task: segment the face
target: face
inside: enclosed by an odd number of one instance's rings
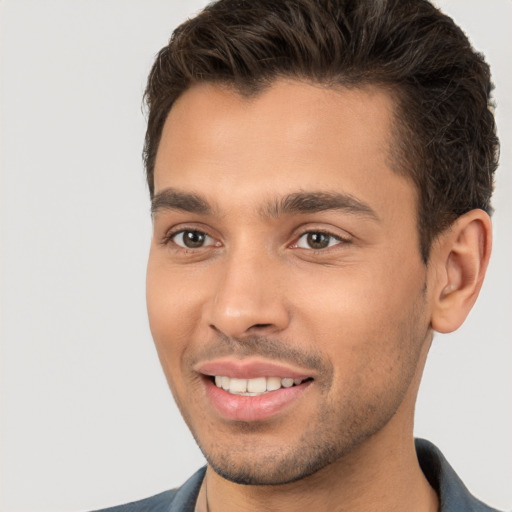
[[[390,425],[410,394],[430,330],[426,290],[428,275],[419,253],[415,189],[407,179],[392,171],[389,159],[394,102],[385,92],[375,88],[333,90],[293,81],[279,81],[255,97],[245,98],[226,88],[205,84],[191,88],[177,100],[165,124],[155,165],[154,229],[147,274],[147,297],[150,325],[163,369],[180,410],[209,463],[221,475],[238,483],[275,484],[296,481],[344,458]]]

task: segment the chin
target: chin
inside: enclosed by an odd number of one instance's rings
[[[250,437],[240,444],[234,443],[205,447],[198,443],[210,467],[223,478],[237,484],[262,486],[269,485],[283,485],[292,483],[309,477],[334,463],[350,453],[376,431],[377,429],[368,431],[360,431],[355,437],[347,432],[343,435],[333,431],[314,436],[310,429],[303,433],[299,439],[291,440],[287,442],[264,446],[262,441],[264,435]]]
[[[294,458],[293,460],[280,460],[279,457],[269,457],[256,463],[250,461],[242,463],[238,461],[233,463],[222,458],[218,459],[211,458],[207,458],[209,464],[215,472],[225,479],[237,484],[261,486],[290,484],[308,477],[320,470],[330,463],[328,460],[300,461]]]

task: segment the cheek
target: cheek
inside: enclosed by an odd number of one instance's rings
[[[146,297],[150,329],[162,364],[167,374],[167,368],[178,365],[191,340],[199,323],[199,319],[201,308],[198,307],[200,287],[194,287],[193,283],[179,278],[179,274],[166,267],[165,262],[160,262],[150,256],[148,266],[146,284]]]
[[[369,333],[375,331],[384,333],[404,311],[410,304],[411,290],[404,283],[388,278],[385,272],[371,271],[359,268],[336,268],[329,272],[305,273],[294,280],[296,287],[292,301],[298,311],[297,318],[306,322],[307,327],[313,329],[320,338],[334,344],[333,349],[338,345],[338,341],[344,344],[358,343],[368,337]]]
[[[371,271],[367,266],[364,272],[355,268],[336,269],[328,275],[311,277],[302,276],[299,296],[303,299],[296,303],[297,315],[305,332],[313,333],[316,346],[330,358],[336,370],[338,381],[364,380],[368,384],[385,382],[391,374],[399,372],[414,358],[420,348],[426,322],[421,316],[423,309],[422,274],[416,269],[406,269],[402,272],[393,272],[380,266]]]

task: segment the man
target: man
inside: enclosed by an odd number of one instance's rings
[[[491,249],[490,201],[498,147],[490,101],[489,67],[472,49],[462,31],[426,1],[220,0],[178,28],[153,65],[146,92],[149,114],[145,153],[154,229],[147,274],[147,298],[150,324],[160,360],[176,402],[209,464],[179,488],[111,511],[187,511],[304,510],[327,511],[492,511],[471,495],[434,445],[412,439],[414,407],[421,376],[434,332],[452,332],[462,324],[480,292]]]

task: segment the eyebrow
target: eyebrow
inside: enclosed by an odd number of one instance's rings
[[[212,213],[212,209],[208,202],[200,196],[196,194],[183,192],[170,188],[168,188],[156,194],[152,199],[151,204],[151,214],[153,215],[162,210],[174,210],[207,215]]]
[[[323,191],[313,192],[304,192],[292,193],[282,198],[271,200],[259,211],[263,217],[277,217],[288,214],[303,214],[334,210],[341,211],[378,221],[379,217],[369,205],[349,194]],[[207,200],[195,193],[183,192],[172,188],[168,188],[154,195],[151,204],[151,210],[152,216],[161,210],[174,210],[205,215],[213,214],[213,209]]]
[[[367,204],[349,194],[333,192],[322,192],[299,192],[290,194],[281,199],[269,203],[262,213],[267,216],[276,217],[284,214],[297,213],[301,214],[314,213],[332,210],[337,210],[378,221],[379,218],[376,212]]]

